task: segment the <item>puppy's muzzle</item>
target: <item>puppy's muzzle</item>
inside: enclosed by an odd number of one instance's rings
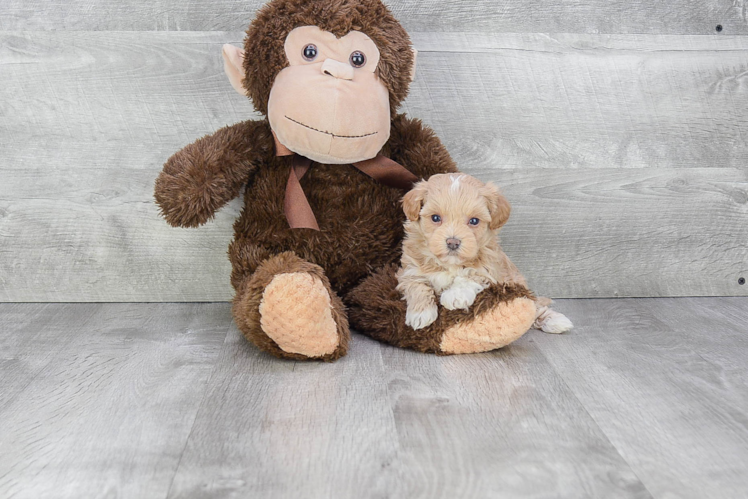
[[[446,244],[450,251],[454,251],[458,249],[459,248],[461,244],[461,240],[456,238],[449,238],[446,240]]]

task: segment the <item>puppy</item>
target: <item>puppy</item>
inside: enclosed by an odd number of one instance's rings
[[[492,183],[485,183],[465,174],[439,174],[418,183],[403,199],[403,209],[407,217],[401,269],[397,272],[398,288],[407,302],[406,324],[417,330],[425,327],[436,321],[438,314],[436,299],[447,309],[468,309],[482,290],[496,282],[513,282],[526,286],[525,279],[499,246],[498,232],[508,219],[511,211],[509,203]],[[533,327],[549,333],[561,333],[573,328],[572,323],[562,314],[550,309],[551,299],[537,298],[536,303],[536,319]]]

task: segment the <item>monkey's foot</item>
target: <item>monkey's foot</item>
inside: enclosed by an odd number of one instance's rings
[[[506,302],[499,302],[492,308],[476,316],[471,320],[457,323],[445,329],[439,347],[444,354],[457,354],[490,351],[509,344],[525,333],[530,327],[535,314],[535,306],[534,301],[526,297],[518,297]]]
[[[537,313],[532,293],[520,284],[495,284],[480,292],[467,310],[459,309],[450,310],[442,306],[438,306],[438,316],[434,322],[422,328],[414,329],[406,324],[407,305],[397,290],[396,266],[390,266],[369,277],[347,295],[350,319],[354,328],[376,339],[401,347],[439,354],[457,354],[490,351],[507,345],[520,337],[530,328]]]
[[[276,275],[265,289],[259,308],[262,329],[285,352],[304,355],[310,357],[320,357],[331,354],[339,345],[339,337],[336,324],[332,316],[332,308],[330,296],[322,282],[308,273],[297,272]]]
[[[247,338],[263,349],[277,356],[295,359],[320,359],[331,361],[345,354],[350,335],[346,318],[341,301],[330,288],[321,268],[300,259],[290,252],[272,257],[259,266],[245,287],[238,293],[234,303],[234,314],[238,325]]]

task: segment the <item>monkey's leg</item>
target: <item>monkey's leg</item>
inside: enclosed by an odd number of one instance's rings
[[[347,319],[342,302],[332,290],[322,268],[301,259],[292,252],[285,252],[265,259],[251,275],[247,276],[238,287],[233,303],[233,314],[238,327],[246,337],[261,349],[282,358],[301,359],[317,359],[332,361],[346,354],[350,336]]]
[[[392,265],[370,276],[346,296],[352,326],[357,330],[374,338],[399,347],[440,354],[456,354],[488,351],[502,347],[517,339],[529,330],[535,318],[536,310],[532,294],[521,284],[495,284],[480,292],[467,312],[461,309],[451,310],[439,306],[437,320],[425,327],[415,330],[406,324],[406,303],[397,289],[396,266]]]

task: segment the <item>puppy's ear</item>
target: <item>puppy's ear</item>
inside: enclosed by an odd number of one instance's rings
[[[488,181],[481,189],[483,196],[486,198],[491,219],[489,226],[490,229],[495,230],[503,226],[507,221],[510,215],[511,207],[507,199],[502,195],[497,187],[492,183]]]
[[[419,219],[419,215],[427,192],[427,181],[420,181],[404,196],[402,201],[404,213],[410,221],[415,221]]]

